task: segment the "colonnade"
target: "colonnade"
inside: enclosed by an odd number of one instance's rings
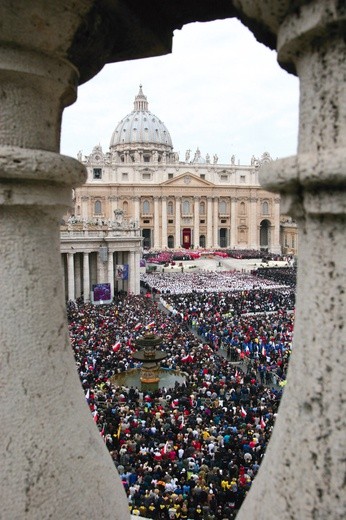
[[[133,294],[140,294],[139,268],[140,264],[140,251],[109,251],[105,260],[98,251],[78,251],[74,250],[73,252],[62,253],[62,260],[64,268],[64,276],[65,296],[67,300],[75,300],[80,297],[83,297],[84,301],[89,301],[93,284],[109,283],[111,287],[111,299],[116,292],[123,291]],[[128,279],[117,278],[116,266],[128,264]]]

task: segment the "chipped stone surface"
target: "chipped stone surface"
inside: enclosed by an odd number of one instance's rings
[[[85,518],[126,520],[129,516],[124,490],[89,413],[77,377],[67,335],[59,248],[58,219],[70,202],[69,187],[82,181],[84,174],[78,162],[58,156],[62,110],[76,98],[76,85],[93,76],[106,62],[169,53],[173,31],[185,23],[237,15],[254,33],[257,39],[272,48],[277,46],[279,62],[286,70],[299,74],[301,88],[298,156],[275,162],[262,176],[269,189],[280,191],[287,207],[301,225],[297,313],[294,346],[288,382],[275,429],[260,472],[238,516],[238,520],[340,520],[346,518],[345,467],[346,440],[345,429],[345,268],[346,62],[345,58],[346,6],[340,0],[232,0],[166,3],[162,12],[162,0],[143,2],[137,14],[132,2],[98,2],[91,0],[48,2],[44,0],[5,0],[1,1],[0,51],[0,287],[2,298],[0,329],[1,394],[2,398],[0,495],[2,519],[70,519]]]

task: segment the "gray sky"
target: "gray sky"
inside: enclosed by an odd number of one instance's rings
[[[203,156],[217,154],[221,163],[229,163],[232,155],[236,155],[236,163],[249,164],[252,155],[258,157],[267,150],[274,159],[296,154],[297,145],[299,88],[297,78],[287,73],[277,64],[275,51],[271,51],[256,41],[251,32],[235,19],[214,22],[188,24],[174,34],[172,54],[168,55],[107,65],[96,77],[80,87],[76,103],[64,111],[62,130],[61,153],[75,157],[80,149],[87,156],[96,144],[101,144],[104,151],[108,151],[111,135],[118,122],[133,110],[133,102],[141,83],[149,104],[149,110],[163,121],[170,132],[174,148],[183,160],[187,148],[194,152],[198,146]]]

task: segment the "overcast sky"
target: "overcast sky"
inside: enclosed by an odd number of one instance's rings
[[[218,154],[219,163],[229,163],[232,155],[236,155],[236,164],[249,164],[252,154],[259,158],[266,150],[274,159],[296,154],[298,127],[298,79],[281,69],[276,60],[276,54],[257,42],[250,31],[236,19],[222,21],[189,24],[179,31],[175,31],[172,54],[163,56],[106,65],[99,74],[79,89],[77,102],[64,110],[62,130],[61,153],[75,157],[80,149],[84,155],[88,155],[96,144],[101,144],[104,152],[108,151],[111,135],[118,122],[133,110],[133,102],[141,83],[149,104],[149,110],[163,121],[170,132],[174,148],[182,160],[188,148],[194,152],[198,146],[202,156]]]

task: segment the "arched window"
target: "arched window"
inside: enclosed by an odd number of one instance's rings
[[[245,203],[243,202],[241,202],[239,208],[240,206],[240,212],[239,210],[240,215],[244,215],[246,214],[246,210]]]
[[[144,215],[148,215],[150,212],[150,206],[149,201],[145,200],[144,199],[143,204],[142,210]]]
[[[171,201],[169,201],[167,205],[167,214],[169,215],[173,215],[173,202]]]
[[[206,210],[206,206],[204,201],[201,201],[199,206],[199,210],[201,215],[205,215]]]
[[[269,213],[269,205],[267,201],[264,201],[262,204],[262,214],[264,215],[268,215]]]
[[[173,235],[169,235],[168,238],[168,248],[172,248],[170,249],[174,248],[174,237]]]
[[[97,200],[96,202],[95,200],[94,209],[94,214],[97,215],[101,215],[102,213],[102,205],[101,201]]]
[[[125,216],[128,212],[128,203],[129,202],[125,201],[123,203],[123,210]]]
[[[206,239],[205,235],[200,235],[199,243],[200,247],[205,248],[206,246]]]
[[[184,200],[183,202],[182,209],[182,214],[185,215],[190,215],[190,202],[188,200]]]
[[[225,215],[227,212],[227,206],[226,201],[222,200],[219,203],[219,213],[223,215]]]

